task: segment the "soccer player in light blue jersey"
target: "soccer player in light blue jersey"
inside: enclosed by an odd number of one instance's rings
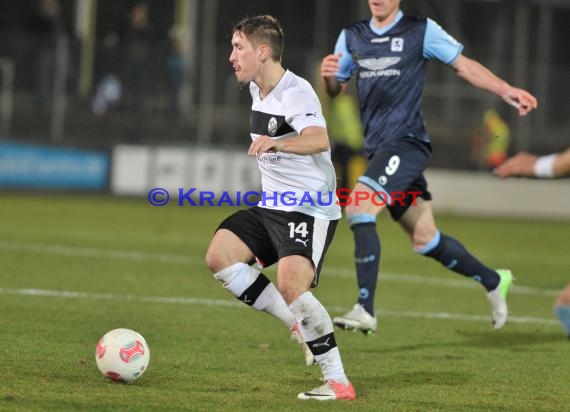
[[[327,92],[332,98],[344,91],[347,83],[352,77],[356,78],[357,92],[365,134],[364,147],[368,160],[367,170],[357,181],[345,211],[355,239],[355,261],[359,292],[357,303],[350,312],[333,320],[336,326],[370,333],[376,330],[377,322],[374,312],[374,298],[380,262],[380,239],[376,231],[376,216],[387,207],[392,217],[410,237],[414,251],[435,259],[451,270],[475,280],[485,288],[492,310],[492,321],[495,329],[501,329],[507,321],[508,311],[506,299],[512,280],[512,273],[505,269],[494,270],[481,263],[457,240],[439,231],[434,218],[424,173],[431,156],[430,138],[421,113],[421,99],[429,60],[436,59],[452,67],[459,76],[476,87],[492,92],[517,109],[522,117],[538,107],[536,99],[526,91],[512,86],[492,73],[482,65],[462,54],[463,46],[431,19],[408,16],[400,10],[400,0],[368,0],[372,19],[358,22],[342,30],[338,38],[334,53],[323,58],[320,71]],[[420,193],[418,198],[409,195],[402,201],[391,199],[390,192]],[[363,200],[364,194],[368,194],[368,200]],[[380,199],[378,193],[385,193]]]

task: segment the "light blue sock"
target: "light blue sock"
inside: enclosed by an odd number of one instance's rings
[[[556,306],[554,310],[555,315],[557,316],[563,326],[565,330],[566,335],[570,338],[570,305],[567,305],[563,306]]]

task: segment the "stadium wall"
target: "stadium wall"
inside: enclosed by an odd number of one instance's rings
[[[106,191],[108,187],[109,153],[101,150],[85,149],[72,147],[4,142],[0,142],[0,187],[21,190],[31,189],[50,190]]]
[[[431,170],[426,174],[429,184],[429,189],[433,195],[433,204],[434,210],[442,212],[471,215],[541,218],[557,218],[570,219],[570,183],[567,179],[555,180],[516,179],[512,178],[503,180],[493,176],[489,173],[464,172],[445,170]]]
[[[188,146],[183,147],[139,145],[117,145],[109,152],[48,145],[36,145],[16,144],[0,143],[0,189],[91,191],[111,192],[116,195],[146,197],[151,189],[161,187],[177,197],[179,188],[186,190],[209,191],[220,195],[223,191],[233,194],[260,190],[258,164],[241,150],[236,149]],[[434,196],[433,205],[435,211],[440,212],[466,215],[532,218],[570,219],[570,186],[568,180],[499,179],[488,173],[434,169],[427,172],[430,190]]]
[[[151,189],[162,188],[176,198],[180,187],[186,191],[195,187],[197,191],[208,191],[220,194],[224,191],[231,193],[253,191],[259,190],[259,171],[256,162],[246,156],[242,150],[234,150],[228,149],[222,150],[204,147],[167,147],[120,145],[115,147],[112,153],[112,162],[110,188],[114,195],[146,196]]]
[[[150,189],[161,187],[176,195],[178,188],[189,189],[193,187],[218,193],[225,191],[232,193],[238,191],[259,190],[259,173],[256,162],[246,156],[243,150],[223,150],[212,148],[200,148],[190,147],[182,148],[120,145],[113,150],[111,181],[111,189],[114,194],[123,195],[147,195]],[[510,179],[502,180],[487,173],[461,172],[446,170],[430,170],[427,174],[431,192],[434,197],[433,205],[436,211],[456,214],[537,218],[557,218],[570,219],[570,186],[567,180],[543,181],[528,179]]]

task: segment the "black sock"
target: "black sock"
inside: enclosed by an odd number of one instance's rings
[[[380,256],[380,239],[376,231],[375,223],[369,222],[356,224],[351,226],[353,232],[355,243],[355,262],[359,292],[358,303],[362,305],[367,312],[374,316],[374,298],[378,275]]]
[[[500,277],[497,272],[487,267],[467,251],[467,250],[460,242],[453,238],[437,232],[440,237],[439,242],[434,247],[427,251],[420,253],[435,259],[451,270],[465,276],[470,277],[480,283],[489,291],[494,290],[498,285],[500,281]]]

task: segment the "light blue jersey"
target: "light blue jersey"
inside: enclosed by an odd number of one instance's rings
[[[421,112],[421,100],[427,67],[427,62],[431,59],[437,59],[449,65],[454,64],[464,47],[432,20],[406,16],[400,11],[391,25],[378,29],[373,26],[372,21],[361,21],[342,30],[336,44],[335,53],[342,52],[337,79],[343,83],[356,74],[358,94],[365,132],[365,151],[371,155],[382,141],[409,137],[413,137],[429,143],[429,138]]]

